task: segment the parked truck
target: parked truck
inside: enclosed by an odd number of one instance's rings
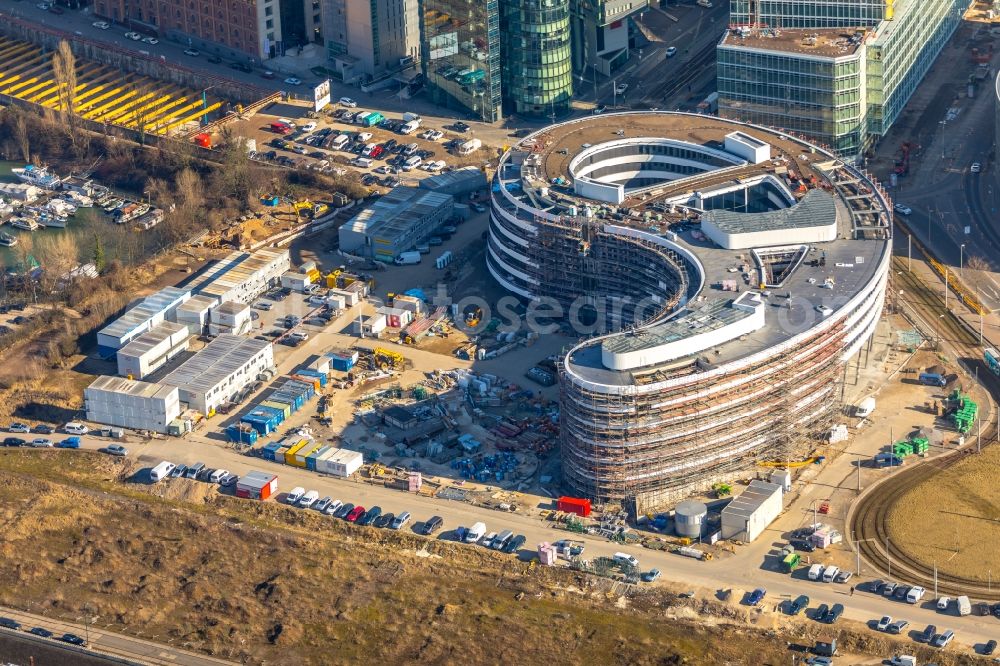
[[[421,261],[421,255],[419,251],[409,251],[400,253],[394,260],[395,265],[410,265],[419,264]]]
[[[921,373],[918,379],[920,383],[929,386],[944,387],[947,383],[946,379],[941,374],[935,373]]]

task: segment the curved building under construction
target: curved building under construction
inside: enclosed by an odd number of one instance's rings
[[[596,333],[570,350],[560,363],[561,443],[564,482],[572,492],[604,502],[625,502],[640,514],[754,467],[761,460],[785,460],[806,454],[828,431],[839,408],[847,362],[870,340],[881,311],[891,253],[891,205],[877,183],[864,172],[804,141],[766,128],[694,114],[647,112],[598,116],[551,126],[521,141],[503,156],[494,181],[487,261],[492,275],[510,292],[560,308],[582,334]]]

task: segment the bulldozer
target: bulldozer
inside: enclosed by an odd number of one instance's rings
[[[315,203],[309,200],[299,201],[292,203],[298,217],[307,217],[313,219],[323,216],[329,209],[328,205],[321,203]]]
[[[475,328],[480,323],[483,314],[480,306],[475,306],[465,313],[464,320],[466,325],[471,328]]]

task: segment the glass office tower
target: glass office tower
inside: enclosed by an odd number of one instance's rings
[[[572,94],[572,70],[570,28],[570,0],[502,0],[501,5],[501,26],[503,59],[502,76],[504,106],[507,113],[552,117],[561,116],[568,112]]]
[[[432,100],[439,104],[467,111],[471,117],[491,123],[501,118],[500,29],[500,13],[498,0],[423,0],[421,34],[422,64]]]
[[[859,157],[888,131],[958,25],[972,0],[731,0],[731,28],[723,37],[717,49],[717,73],[720,115],[800,133],[830,147],[848,159]],[[871,20],[881,12],[882,20]]]

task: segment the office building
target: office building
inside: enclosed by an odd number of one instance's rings
[[[178,388],[157,383],[151,383],[118,377],[100,376],[84,390],[84,398],[87,421],[115,426],[166,433],[169,424],[180,415],[181,409]]]
[[[318,5],[313,11],[314,0],[231,0],[227,2],[184,2],[180,0],[94,0],[93,14],[147,34],[153,34],[218,56],[243,60],[261,61],[284,54],[287,46],[296,46],[302,42],[303,36],[313,33],[314,25],[304,23],[318,15]],[[283,22],[283,15],[296,18],[294,23]],[[293,5],[304,5],[297,9]]]
[[[878,183],[862,170],[807,141],[780,132],[697,114],[643,112],[590,116],[547,127],[515,144],[501,159],[493,179],[486,267],[501,286],[527,301],[557,302],[567,324],[586,337],[559,357],[561,467],[564,487],[572,496],[625,506],[634,515],[653,513],[690,495],[754,473],[760,461],[800,460],[825,439],[838,419],[847,365],[862,362],[883,308],[892,253],[892,208]],[[742,515],[734,532],[745,530],[751,539],[771,518],[768,510]],[[700,219],[697,236],[670,231],[677,223]],[[554,193],[552,182],[571,183]]]
[[[373,0],[369,2],[352,2],[348,0],[324,0],[322,6],[323,32],[328,58],[345,83],[368,82],[409,67],[420,58],[420,21],[419,0]]]
[[[572,96],[573,84],[570,38],[570,0],[504,0],[501,4],[501,43],[503,55],[502,82],[502,95],[505,113],[550,117],[552,120],[567,113]]]
[[[114,355],[117,351],[162,322],[174,319],[174,313],[179,306],[191,297],[190,290],[173,287],[167,287],[138,301],[120,317],[97,333],[98,352],[102,358],[108,358]]]
[[[493,123],[502,117],[500,0],[483,0],[473,3],[466,0],[423,0],[421,21],[421,60],[431,100],[438,104],[467,112],[471,118]]]
[[[571,19],[573,70],[580,75],[592,76],[596,73],[609,77],[629,60],[629,33],[633,16],[647,10],[649,0],[571,0]]]
[[[774,127],[809,137],[846,158],[858,158],[886,134],[958,25],[971,0],[864,0],[857,2],[834,0],[776,2],[772,1],[731,0],[731,29],[725,33],[717,49],[717,73],[720,116]]]
[[[213,414],[220,405],[234,399],[264,371],[274,367],[273,348],[271,342],[224,334],[211,341],[207,346],[164,377],[160,383],[166,386],[177,387],[181,401],[187,403],[189,407],[207,415]]]

